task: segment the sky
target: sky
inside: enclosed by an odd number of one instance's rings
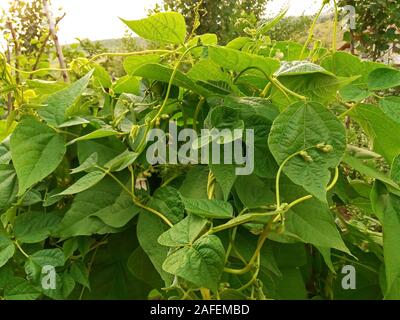
[[[88,38],[92,40],[98,40],[122,37],[126,29],[125,25],[117,18],[119,17],[130,20],[139,19],[146,17],[148,9],[152,8],[157,3],[162,2],[159,0],[52,0],[54,13],[60,15],[65,11],[66,15],[59,27],[59,38],[62,44],[76,42],[75,38]],[[318,9],[322,0],[271,0],[267,6],[267,17],[276,14],[285,6],[289,6],[288,15],[314,14]],[[0,7],[7,7],[8,0],[0,0]],[[59,7],[62,10],[58,11]]]

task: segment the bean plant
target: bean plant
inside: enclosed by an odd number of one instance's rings
[[[102,53],[89,59],[78,58],[68,66],[71,83],[36,79],[34,75],[55,74],[61,70],[41,69],[31,72],[16,69],[1,55],[0,102],[4,107],[0,130],[0,299],[222,299],[400,299],[400,98],[393,93],[400,84],[400,71],[383,64],[362,60],[348,53],[312,44],[312,33],[306,44],[272,40],[265,35],[278,21],[273,21],[254,28],[249,36],[233,39],[225,46],[220,46],[215,34],[188,35],[184,17],[176,12],[164,12],[139,20],[122,20],[141,38],[158,43],[160,49],[126,53]],[[254,134],[254,169],[251,174],[238,175],[236,169],[242,165],[234,162],[208,163],[150,163],[147,156],[151,143],[148,138],[153,129],[162,130],[168,145],[177,143],[167,131],[172,121],[179,132],[190,128],[199,135],[189,150],[198,150],[195,145],[211,145],[213,138],[202,133],[204,129],[251,130]],[[102,57],[124,56],[123,65],[126,75],[113,80],[101,65]],[[362,146],[348,134],[355,125],[368,139]],[[20,85],[15,83],[15,73],[22,77]],[[235,139],[219,140],[221,147]],[[353,280],[346,270],[354,271]]]

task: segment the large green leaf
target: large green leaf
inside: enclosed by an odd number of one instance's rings
[[[17,178],[16,173],[14,169],[11,165],[0,164],[0,210],[4,209],[11,204],[14,200],[17,194],[18,189]]]
[[[220,239],[214,235],[201,237],[189,247],[185,247],[169,255],[163,264],[163,269],[170,273],[178,276],[192,283],[198,287],[204,287],[216,290],[224,267],[225,251]]]
[[[13,163],[18,176],[19,188],[18,194],[21,195],[29,188],[49,175],[56,169],[62,160],[66,151],[65,142],[64,138],[55,132],[55,131],[44,124],[33,118],[28,118],[20,122],[20,123],[11,137],[11,150]]]
[[[160,12],[162,13],[157,13],[147,18],[139,20],[122,20],[125,24],[139,36],[148,40],[158,41],[176,44],[184,44],[186,33],[186,25],[184,17],[180,13],[174,12]]]
[[[293,157],[284,165],[283,170],[286,175],[295,183],[302,186],[309,192],[322,201],[326,201],[326,186],[329,182],[331,174],[329,169],[338,166],[346,148],[346,142],[345,129],[339,120],[321,104],[314,102],[299,102],[290,106],[282,113],[278,117],[274,122],[269,139],[269,147],[276,160],[280,165],[286,160],[298,152],[305,150],[311,158],[306,159],[299,155]],[[320,144],[324,144],[332,146],[331,150],[323,151],[316,147]]]
[[[77,100],[82,94],[86,88],[92,75],[93,71],[90,71],[89,73],[66,88],[53,94],[49,96],[47,101],[47,105],[39,110],[39,114],[41,118],[45,120],[48,124],[56,127],[64,123],[67,119],[67,111]]]

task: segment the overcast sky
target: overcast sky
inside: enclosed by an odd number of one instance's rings
[[[153,7],[159,0],[52,0],[53,6],[56,13],[58,12],[58,8],[62,8],[61,12],[65,12],[66,16],[60,24],[59,37],[62,44],[74,42],[74,38],[88,38],[92,40],[96,40],[122,37],[126,26],[117,18],[120,17],[130,20],[144,18],[148,9]],[[288,15],[314,14],[318,9],[322,0],[271,0],[267,7],[267,15],[274,15],[287,5],[290,7]],[[9,0],[0,0],[0,6],[5,7]]]

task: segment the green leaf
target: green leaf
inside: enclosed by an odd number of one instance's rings
[[[4,298],[7,300],[34,300],[38,298],[41,294],[41,292],[30,284],[29,282],[24,279],[20,278],[13,278],[7,285],[4,291]]]
[[[186,33],[186,25],[184,17],[180,13],[174,12],[163,12],[161,13],[157,13],[147,18],[139,20],[127,20],[121,19],[127,26],[139,36],[145,39],[150,40],[170,43],[175,44],[184,44]]]
[[[106,175],[106,173],[102,171],[92,171],[81,178],[77,181],[71,186],[62,192],[55,195],[53,196],[60,196],[71,195],[75,194],[80,193],[92,187],[101,181]]]
[[[94,168],[97,163],[98,159],[98,154],[95,152],[87,158],[83,163],[76,168],[72,169],[71,170],[71,174],[75,174],[81,172],[86,171],[90,169]]]
[[[338,77],[328,74],[319,72],[315,73],[287,75],[283,75],[278,78],[281,83],[286,87],[296,93],[306,97],[310,100],[318,102],[324,105],[330,103],[336,99],[337,91],[356,80],[359,77]],[[282,111],[285,107],[297,101],[301,100],[288,93],[284,93],[275,86],[273,86],[271,93],[271,101],[275,104],[279,106]]]
[[[170,273],[178,276],[194,284],[195,286],[209,288],[213,290],[216,290],[223,270],[225,257],[225,250],[219,238],[214,235],[210,235],[201,238],[194,242],[192,246],[183,248],[169,255],[163,264],[163,269]]]
[[[137,248],[138,244],[135,235],[135,230],[132,228],[128,228],[123,232],[109,236],[107,244],[98,248],[96,256],[93,262],[89,277],[91,290],[85,290],[82,299],[87,300],[146,300],[148,293],[152,288],[131,274],[127,266],[128,260],[133,250]],[[79,291],[76,298],[79,299]]]
[[[38,182],[45,178],[55,170],[61,162],[66,151],[65,142],[63,137],[59,135],[51,128],[33,118],[28,118],[21,121],[11,137],[10,143],[13,163],[18,176],[19,188],[18,196],[20,196],[29,188]]]
[[[191,245],[197,238],[204,229],[207,224],[207,220],[201,218],[194,215],[188,215],[187,217],[159,236],[158,243],[164,246],[177,247],[187,245]]]
[[[8,260],[12,258],[15,252],[15,247],[13,242],[5,236],[1,234],[0,235],[0,268],[4,266],[8,261]]]
[[[374,91],[379,90],[383,90],[393,88],[399,86],[400,86],[400,71],[396,70],[397,69],[385,68],[380,68],[371,72],[369,76],[368,83],[368,87],[369,89]]]
[[[112,172],[117,172],[121,171],[125,169],[132,164],[133,164],[138,157],[137,153],[126,150],[126,151],[122,153],[118,156],[111,160],[103,166],[105,167],[105,168],[110,170]]]
[[[275,77],[283,76],[296,75],[303,75],[307,74],[320,73],[329,75],[333,75],[333,74],[329,72],[322,67],[308,61],[283,61],[280,67],[274,74]]]
[[[148,284],[153,288],[159,288],[163,287],[163,283],[157,271],[154,267],[152,263],[147,255],[140,246],[134,250],[130,256],[128,260],[127,266],[130,272],[137,278],[142,280]]]
[[[255,68],[263,71],[266,75],[271,75],[278,69],[280,65],[279,60],[260,56],[224,47],[214,46],[208,46],[208,54],[209,58],[216,64],[228,70],[239,72],[245,71],[247,69]]]
[[[142,77],[146,79],[161,81],[162,82],[169,83],[173,72],[172,68],[163,65],[157,64],[147,64],[140,67],[135,70],[134,75]],[[190,90],[199,94],[202,96],[206,97],[210,95],[209,91],[193,82],[190,78],[178,70],[176,73],[172,82],[173,85],[178,86]]]
[[[58,225],[61,219],[59,215],[54,212],[28,212],[23,214],[20,214],[16,217],[14,225],[14,232],[16,239],[22,243],[37,243],[42,241],[49,237],[52,232]]]
[[[234,165],[227,165],[221,164],[217,165],[211,164],[209,166],[216,179],[216,180],[222,191],[223,197],[225,201],[227,201],[229,197],[232,188],[237,178]]]
[[[70,209],[66,213],[61,221],[57,231],[55,233],[60,237],[65,238],[83,235],[102,234],[115,232],[115,229],[105,223],[102,219],[106,220],[107,216],[116,215],[115,219],[122,218],[127,220],[135,215],[134,206],[129,195],[125,193],[113,179],[107,177],[93,187],[79,194],[75,197]]]
[[[275,194],[271,190],[270,185],[269,185],[255,175],[251,175],[247,176],[240,176],[236,181],[235,185],[235,189],[240,200],[246,208],[255,208],[266,205],[270,204],[275,203]]]
[[[121,133],[110,128],[100,128],[102,129],[98,129],[90,133],[79,137],[75,139],[70,141],[67,145],[71,145],[79,141],[89,140],[98,139],[111,136],[115,136]]]
[[[159,218],[146,211],[140,213],[137,226],[137,236],[141,247],[147,255],[151,261],[154,267],[160,275],[164,281],[166,285],[172,283],[172,277],[167,273],[163,270],[162,265],[168,254],[168,248],[159,244],[158,241],[159,236],[167,230],[168,228],[163,221]]]
[[[72,263],[70,269],[69,274],[76,282],[89,289],[90,289],[89,274],[89,272],[86,266],[81,261],[77,261]]]
[[[68,108],[74,105],[77,100],[82,94],[88,85],[93,72],[93,70],[66,88],[53,94],[49,96],[47,101],[47,105],[39,110],[39,114],[41,118],[45,120],[48,124],[56,127],[64,123],[67,119],[66,115]]]
[[[85,124],[87,124],[91,122],[83,118],[77,117],[73,117],[69,120],[68,120],[57,127],[61,128],[65,128]]]
[[[346,136],[344,127],[336,117],[321,104],[314,102],[299,102],[290,106],[275,119],[269,138],[269,146],[271,151],[279,165],[293,155],[305,149],[312,160],[308,161],[299,155],[291,158],[283,167],[283,172],[295,183],[304,187],[303,188],[322,201],[326,202],[326,187],[330,180],[331,176],[329,169],[338,166],[346,148]],[[330,152],[326,152],[319,150],[316,146],[322,143],[333,147]]]
[[[343,241],[336,226],[332,216],[326,204],[322,203],[315,199],[311,199],[293,207],[290,211],[286,213],[285,227],[287,232],[291,233],[299,237],[303,242],[312,244],[319,247],[332,248],[348,253],[350,253]]]
[[[11,165],[0,164],[0,210],[4,209],[8,206],[15,200],[17,193],[18,189],[18,185],[16,173],[14,169]]]
[[[11,124],[6,120],[0,120],[0,142],[1,142],[5,139],[12,133],[15,128],[17,124],[17,123],[13,121]]]
[[[373,142],[373,150],[384,156],[387,161],[391,163],[394,158],[400,153],[400,125],[387,116],[379,107],[367,104],[361,104],[353,108],[349,114],[354,119],[358,122]]]
[[[400,257],[398,253],[398,249],[400,245],[400,235],[398,231],[400,227],[400,199],[399,197],[389,193],[384,185],[378,182],[376,182],[371,193],[371,200],[375,214],[378,216],[383,228],[383,246],[385,267],[386,281],[385,299],[400,299]]]
[[[233,209],[231,205],[227,202],[221,200],[213,199],[195,199],[183,198],[183,203],[187,212],[204,218],[223,219],[228,219],[232,217],[233,213]]]
[[[347,164],[351,167],[356,170],[362,174],[367,176],[381,181],[397,189],[399,189],[399,185],[388,176],[382,172],[375,168],[366,164],[361,160],[346,154],[343,159],[343,162]]]
[[[156,64],[160,62],[161,58],[159,55],[151,54],[147,54],[149,55],[137,56],[131,56],[125,59],[123,65],[125,70],[127,74],[133,74],[137,68],[138,68],[143,65],[148,64]]]
[[[80,164],[83,164],[93,153],[97,153],[97,159],[96,161],[99,166],[103,166],[111,160],[119,155],[126,150],[126,147],[120,140],[113,136],[94,140],[90,140],[82,141],[78,142],[78,157]]]
[[[34,254],[30,255],[30,260],[32,261],[41,267],[43,267],[47,265],[53,266],[54,267],[63,266],[65,262],[65,257],[63,251],[57,248],[58,249],[48,249],[37,251]]]
[[[163,213],[173,224],[177,223],[183,219],[184,215],[184,204],[183,206],[181,195],[179,191],[172,187],[167,186],[165,187],[161,187],[156,190],[151,199],[148,203],[149,206]]]
[[[387,116],[397,123],[400,124],[400,97],[396,96],[388,96],[384,98],[379,100],[379,104],[381,108],[386,115]]]
[[[120,78],[116,81],[112,88],[113,92],[117,94],[121,94],[128,93],[137,95],[140,94],[140,79],[137,77],[129,75]]]
[[[393,181],[398,184],[400,184],[400,155],[396,156],[398,157],[395,157],[392,163],[391,167],[390,176]]]

